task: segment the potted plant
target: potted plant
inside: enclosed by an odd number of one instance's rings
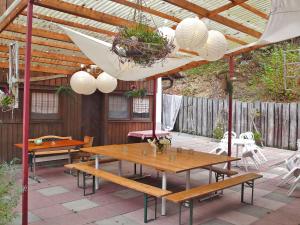
[[[138,88],[134,85],[131,85],[130,90],[126,92],[125,93],[124,95],[129,98],[132,97],[138,98],[142,98],[146,96],[147,94],[147,90],[145,88],[137,89]]]
[[[171,146],[171,139],[166,137],[162,137],[158,138],[154,138],[153,140],[148,139],[148,142],[154,147],[155,147],[156,152],[159,153],[163,153],[167,148]]]
[[[253,133],[255,142],[258,146],[262,146],[262,136],[260,132],[256,131]]]
[[[220,141],[223,137],[224,133],[224,129],[222,123],[220,122],[218,122],[215,129],[213,131],[213,138],[217,140],[218,141]]]
[[[1,107],[3,112],[9,111],[9,110],[13,109],[14,103],[14,99],[15,99],[13,95],[6,93],[5,93],[1,91],[0,96],[0,107]]]

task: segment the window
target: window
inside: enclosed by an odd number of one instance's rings
[[[130,115],[129,108],[129,100],[127,97],[119,95],[110,95],[109,98],[109,107],[108,118],[111,119],[129,119],[129,113]]]
[[[109,103],[108,104],[109,106],[108,119],[117,120],[148,120],[150,119],[151,111],[150,106],[151,102],[149,96],[148,96],[141,98],[129,98],[125,96],[121,95],[110,95],[108,98]]]
[[[133,98],[133,102],[132,113],[133,111],[132,117],[136,119],[141,119],[150,118],[150,102],[149,97],[145,97],[143,98]]]
[[[31,117],[34,119],[58,119],[59,117],[59,98],[58,94],[54,93],[42,92],[33,92],[31,96]]]

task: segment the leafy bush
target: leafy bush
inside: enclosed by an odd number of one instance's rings
[[[254,139],[256,144],[260,146],[262,145],[262,137],[260,133],[261,132],[256,131],[252,134],[254,134]]]
[[[19,187],[16,182],[17,178],[16,176],[17,174],[17,170],[13,162],[9,163],[6,163],[0,164],[0,225],[6,225],[11,223],[14,218],[15,218],[16,214],[14,210],[18,203],[21,191]]]
[[[218,140],[221,140],[223,137],[224,133],[224,129],[222,125],[223,124],[219,122],[216,127],[213,131],[213,137]]]

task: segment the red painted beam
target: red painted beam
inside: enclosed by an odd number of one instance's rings
[[[231,156],[232,137],[231,132],[232,134],[232,94],[229,94],[228,99],[228,103],[229,107],[228,108],[228,156]],[[229,78],[231,81],[234,76],[234,56],[230,56],[229,59]],[[230,170],[231,166],[231,165],[230,161],[227,165],[228,165],[228,170]]]
[[[23,109],[23,140],[22,138],[23,146],[22,157],[23,173],[22,186],[23,184],[22,201],[22,225],[28,225],[28,149],[29,127],[29,119],[30,87],[30,70],[31,60],[32,26],[33,2],[33,0],[28,0],[27,5],[27,23],[26,42],[25,63],[24,86]]]

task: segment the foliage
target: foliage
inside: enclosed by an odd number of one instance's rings
[[[221,122],[218,122],[215,129],[213,131],[213,137],[218,140],[221,140],[222,139],[224,134],[224,130],[223,126]]]
[[[11,223],[14,218],[15,218],[16,214],[14,210],[18,203],[20,194],[21,192],[20,188],[17,184],[17,170],[13,160],[11,163],[6,163],[0,164],[0,225],[6,225]]]
[[[146,96],[147,94],[147,90],[143,88],[141,89],[130,90],[124,93],[125,96],[129,98],[132,97],[138,97],[142,98]]]
[[[225,91],[227,95],[232,96],[233,92],[233,87],[232,80],[228,77],[230,76],[226,76],[225,79],[226,84]]]
[[[161,153],[166,147],[171,145],[171,139],[167,137],[161,137],[159,138],[155,138],[152,140],[148,139],[148,142],[152,145],[156,146],[157,150],[159,150]]]
[[[254,138],[255,142],[257,145],[261,145],[262,143],[262,137],[260,132],[256,131],[252,134],[254,134]]]
[[[56,94],[61,95],[74,96],[74,92],[71,87],[67,86],[59,86],[56,90]]]
[[[115,37],[113,41],[112,47],[112,51],[118,55],[121,63],[129,62],[133,61],[133,62],[142,66],[148,67],[152,65],[158,61],[163,61],[167,56],[175,47],[174,45],[156,31],[143,24],[139,23],[137,26],[131,27],[125,27],[120,29],[118,33]]]
[[[8,107],[12,105],[14,101],[14,97],[10,95],[6,95],[2,98],[1,99],[0,106],[3,107]]]

